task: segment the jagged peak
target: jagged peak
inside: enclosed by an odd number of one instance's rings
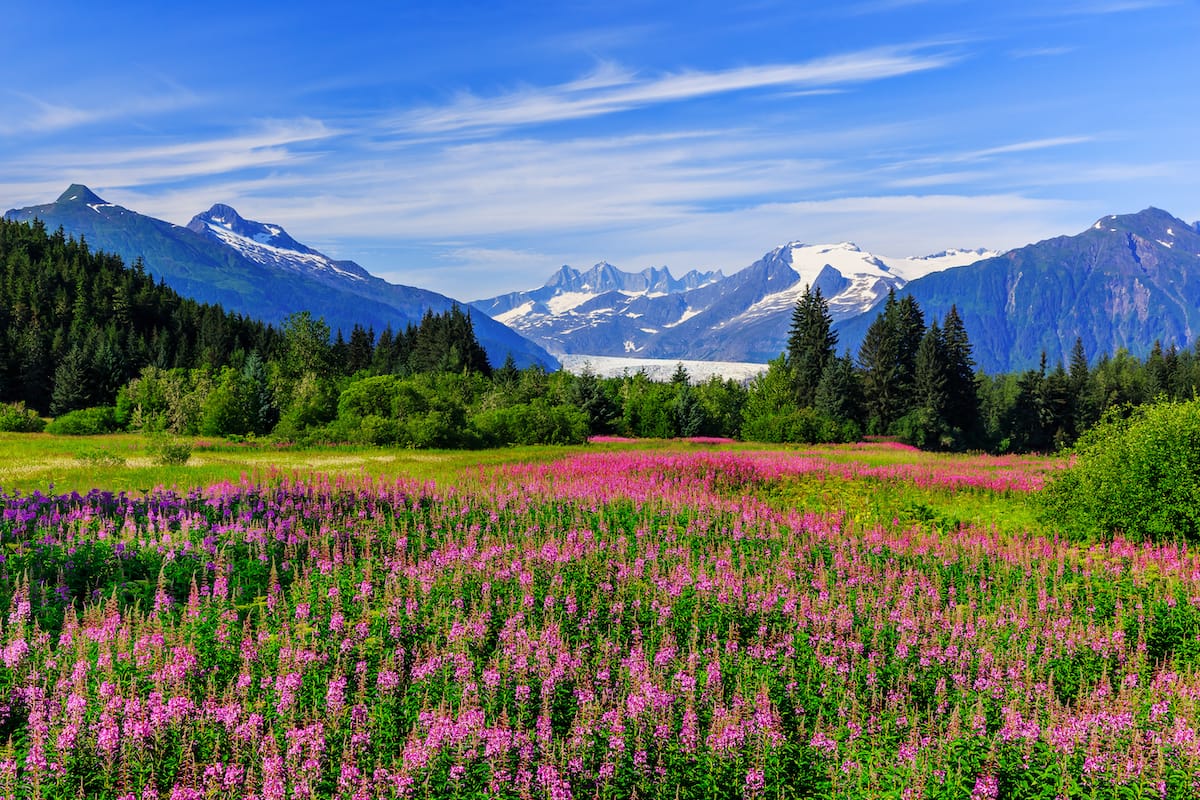
[[[58,198],[56,202],[61,203],[103,204],[106,202],[86,186],[82,184],[71,184]]]
[[[197,215],[197,218],[218,224],[222,224],[227,227],[231,227],[245,224],[246,220],[232,207],[226,204],[220,203],[215,203],[208,211]]]

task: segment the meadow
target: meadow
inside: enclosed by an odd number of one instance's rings
[[[1035,493],[1063,464],[1050,458],[931,455],[890,443],[774,449],[709,440],[646,443],[610,440],[584,446],[449,453],[355,449],[295,450],[200,441],[187,466],[155,467],[138,436],[68,439],[37,435],[0,438],[0,789],[6,797],[190,798],[796,798],[1191,798],[1200,777],[1200,559],[1182,544],[1075,540],[1037,517]]]

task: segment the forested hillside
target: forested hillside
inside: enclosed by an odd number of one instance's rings
[[[0,220],[0,397],[8,401],[22,401],[39,411],[57,414],[90,405],[111,403],[119,388],[148,366],[163,368],[224,367],[232,359],[253,351],[268,356],[279,348],[279,332],[269,326],[183,297],[147,275],[139,263],[127,268],[117,256],[90,251],[85,242],[66,237],[61,230],[49,234],[40,222],[28,224]]]

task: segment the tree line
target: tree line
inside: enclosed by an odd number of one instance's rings
[[[466,447],[516,443],[577,442],[598,433],[640,437],[709,436],[796,442],[853,441],[865,435],[892,436],[925,448],[1005,451],[1052,450],[1069,444],[1108,411],[1163,397],[1191,398],[1200,384],[1200,358],[1195,351],[1158,347],[1143,361],[1121,351],[1090,366],[1079,342],[1069,364],[994,377],[975,370],[969,338],[956,309],[929,321],[914,299],[890,294],[856,354],[839,353],[827,305],[819,290],[806,289],[794,309],[786,351],[748,384],[717,378],[695,383],[681,366],[669,381],[654,381],[641,372],[614,377],[517,368],[511,357],[496,369],[475,337],[471,316],[456,306],[398,330],[355,327],[347,336],[304,312],[275,327],[183,298],[147,274],[139,262],[127,268],[117,256],[90,251],[86,243],[33,224],[1,221],[0,231],[0,402],[0,429],[36,429],[45,413],[55,418],[51,429],[76,433],[127,429],[218,436],[270,436],[287,441],[343,441],[415,447]]]
[[[1123,349],[1089,364],[1081,339],[1076,338],[1068,365],[1049,366],[1044,353],[1038,369],[992,376],[976,370],[968,334],[954,305],[942,320],[928,319],[912,296],[898,297],[890,291],[882,310],[867,330],[856,357],[847,352],[836,355],[837,337],[821,290],[806,288],[793,312],[787,348],[750,391],[771,399],[756,417],[757,438],[814,441],[852,440],[862,435],[891,436],[923,448],[1001,452],[1055,451],[1068,446],[1106,415],[1126,415],[1135,407],[1158,400],[1183,400],[1195,397],[1200,387],[1200,341],[1194,350],[1156,344],[1144,360]]]

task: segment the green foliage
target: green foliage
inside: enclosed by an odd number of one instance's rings
[[[46,425],[45,421],[32,409],[26,408],[23,401],[0,404],[0,432],[34,433],[42,431]]]
[[[40,222],[30,224],[0,220],[0,374],[6,378],[0,400],[22,401],[34,409],[59,415],[91,405],[112,404],[117,389],[151,363],[163,368],[226,365],[236,351],[272,350],[279,335],[270,327],[182,297],[150,276],[139,264],[129,268],[115,255],[91,251],[85,242],[66,237],[60,230],[50,235]]]
[[[530,403],[514,405],[482,412],[472,419],[472,424],[479,430],[484,445],[499,446],[513,444],[525,445],[540,444],[577,444],[586,441],[589,430],[589,420],[582,410],[568,405],[553,405],[542,399],[536,399]]]
[[[798,407],[794,404],[792,374],[783,356],[770,362],[767,371],[751,381],[742,415],[741,435],[745,440],[765,442],[803,442],[808,443],[849,441],[857,439],[862,431],[854,420],[838,420],[824,412],[810,407]]]
[[[587,417],[589,434],[605,434],[614,432],[621,410],[616,400],[608,391],[608,385],[602,381],[586,366],[582,373],[575,377],[570,390],[569,401]],[[499,381],[511,381],[515,384],[515,379],[511,377],[514,373],[497,373]],[[506,368],[510,362],[506,362]]]
[[[890,292],[884,309],[868,329],[859,350],[858,359],[863,372],[863,385],[868,417],[868,430],[874,433],[885,434],[891,432],[893,423],[914,405],[917,353],[925,333],[923,313],[913,298],[907,295],[897,301],[894,292]]]
[[[834,359],[838,336],[832,329],[832,321],[827,304],[819,288],[811,288],[807,285],[793,310],[787,346],[787,361],[792,377],[796,403],[800,406],[812,406],[823,374],[830,361]]]
[[[1111,414],[1077,441],[1074,463],[1056,477],[1043,493],[1044,516],[1078,535],[1106,537],[1121,534],[1138,539],[1200,538],[1200,399],[1182,403],[1162,402],[1135,408],[1127,418]]]
[[[621,430],[623,434],[644,438],[671,438],[677,433],[672,411],[675,389],[672,384],[663,384],[652,381],[644,373],[640,372],[623,380],[620,391],[620,398],[623,410],[621,425]]]
[[[82,450],[75,455],[76,461],[90,467],[96,467],[113,468],[126,466],[126,460],[117,454],[102,448]]]
[[[148,446],[148,450],[156,462],[163,466],[178,466],[186,464],[190,460],[192,449],[191,442],[166,433],[158,433],[151,436]]]
[[[743,436],[746,440],[764,442],[834,443],[858,440],[861,431],[855,423],[836,421],[811,408],[797,408],[763,416],[747,418],[743,425]]]
[[[56,418],[46,425],[45,430],[50,433],[65,435],[94,435],[110,433],[121,429],[116,418],[115,409],[109,406],[82,409],[70,412]]]
[[[199,424],[199,432],[208,436],[243,435],[254,432],[254,412],[251,407],[253,396],[252,389],[240,370],[227,367],[222,370],[213,387],[203,402]]]

